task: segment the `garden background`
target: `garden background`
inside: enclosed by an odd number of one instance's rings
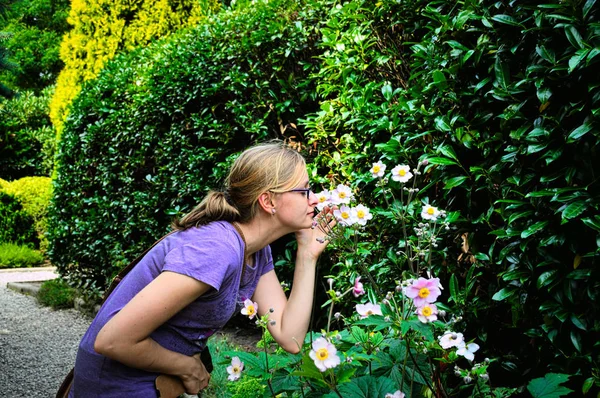
[[[0,266],[21,266],[48,261],[57,266],[64,280],[90,302],[98,299],[110,278],[167,230],[172,219],[190,210],[210,188],[218,188],[233,157],[250,144],[274,138],[283,139],[307,156],[311,181],[320,190],[346,183],[375,216],[360,232],[360,244],[351,252],[330,248],[320,263],[313,331],[324,329],[329,320],[318,309],[329,298],[326,278],[332,278],[342,291],[362,274],[368,295],[336,304],[336,311],[351,313],[355,304],[377,300],[377,294],[393,290],[409,271],[402,223],[384,200],[387,191],[369,172],[373,163],[424,165],[410,214],[418,214],[421,204],[434,204],[447,211],[450,228],[430,255],[431,270],[446,288],[439,300],[455,317],[454,325],[479,344],[478,359],[489,358],[489,392],[483,393],[452,371],[453,364],[468,368],[468,362],[434,363],[431,373],[406,386],[403,376],[398,388],[411,396],[443,395],[428,381],[444,383],[452,396],[537,395],[525,386],[548,373],[566,376],[547,381],[559,396],[567,393],[558,380],[578,395],[600,395],[600,197],[598,141],[600,137],[600,11],[595,0],[540,1],[266,0],[247,1],[157,0],[119,1],[1,0],[0,13]],[[279,279],[291,281],[293,244],[288,240],[274,244]],[[277,394],[301,394],[289,379]],[[352,383],[359,371],[338,382]],[[397,182],[389,181],[389,189],[401,190]],[[311,377],[288,371],[289,378]],[[395,381],[392,369],[383,376]]]

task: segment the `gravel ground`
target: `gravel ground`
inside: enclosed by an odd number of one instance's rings
[[[92,320],[73,309],[56,311],[39,305],[34,297],[24,295],[7,289],[7,282],[36,281],[51,279],[57,276],[51,271],[10,271],[2,270],[0,277],[0,397],[15,398],[25,397],[32,398],[41,397],[45,398],[54,397],[60,384],[74,363],[78,343]]]

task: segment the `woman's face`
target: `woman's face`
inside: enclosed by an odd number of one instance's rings
[[[303,168],[300,183],[286,192],[279,194],[279,200],[280,204],[276,207],[276,214],[281,222],[294,230],[311,228],[314,216],[314,209],[318,202],[316,195],[312,191],[308,191],[309,187],[309,181],[307,172]]]

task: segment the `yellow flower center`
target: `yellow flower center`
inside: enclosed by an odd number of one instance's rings
[[[373,168],[373,173],[377,173],[381,170],[380,166],[376,165],[374,165]]]
[[[341,218],[348,219],[350,216],[348,212],[342,212],[341,216],[343,217]]]
[[[433,207],[429,207],[427,210],[427,212],[429,215],[433,215],[435,211]]]
[[[327,350],[326,348],[322,348],[316,351],[316,355],[319,360],[323,361],[327,359],[329,355]]]
[[[432,309],[428,306],[426,306],[422,308],[422,313],[425,317],[429,317],[432,313]]]
[[[232,369],[234,373],[239,373],[240,371],[239,366],[235,366],[235,364]]]
[[[364,218],[365,214],[366,213],[362,210],[358,210],[360,211],[357,211],[357,214],[358,218],[362,218],[360,219]]]
[[[344,192],[339,192],[339,196],[342,200],[343,199],[346,197],[346,193]]]
[[[319,202],[322,203],[326,201],[326,200],[325,196],[321,196],[320,198],[319,196]]]
[[[373,332],[370,332],[369,335],[371,337],[375,335],[375,334],[374,330]]]
[[[373,311],[371,310],[367,310],[366,315],[368,315],[368,316],[373,314]]]
[[[401,169],[398,171],[398,175],[402,177],[406,175],[406,171],[405,169]]]
[[[430,293],[429,289],[424,287],[425,288],[421,288],[418,294],[420,298],[424,298],[428,297]]]
[[[249,305],[247,308],[248,315],[253,315],[255,312],[255,307],[253,305]]]

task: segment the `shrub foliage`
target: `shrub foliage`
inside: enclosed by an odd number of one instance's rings
[[[70,273],[74,283],[103,287],[106,279],[131,260],[165,231],[174,216],[190,210],[204,195],[209,187],[216,187],[223,175],[228,157],[254,140],[274,137],[308,110],[313,111],[311,97],[314,89],[305,81],[311,67],[311,23],[301,19],[296,1],[276,1],[257,5],[251,14],[244,8],[223,13],[211,22],[190,30],[143,50],[136,51],[111,61],[97,79],[88,84],[74,103],[60,145],[58,159],[59,167],[50,219],[51,260],[65,274],[72,263],[79,266]]]
[[[73,27],[63,38],[60,51],[60,56],[65,65],[58,78],[56,91],[51,103],[51,118],[60,135],[62,124],[67,113],[67,108],[79,92],[83,83],[97,76],[108,60],[112,59],[116,54],[149,44],[152,41],[166,36],[183,27],[196,24],[207,15],[218,8],[218,3],[214,0],[193,1],[189,0],[167,1],[169,0],[151,1],[147,0],[138,2],[106,0],[92,2],[81,0],[74,0],[71,5],[68,21]]]

